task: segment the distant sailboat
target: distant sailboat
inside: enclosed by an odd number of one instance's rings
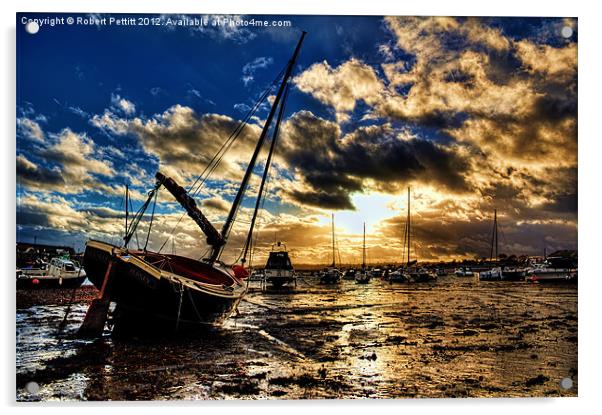
[[[410,187],[408,187],[408,194],[407,217],[405,229],[405,237],[404,242],[407,248],[407,261],[404,267],[392,272],[389,277],[390,282],[430,282],[437,279],[437,275],[433,272],[423,267],[416,267],[417,260],[411,260],[410,256],[411,252],[411,228]]]
[[[498,230],[497,213],[497,209],[494,209],[494,214],[493,227],[491,239],[490,250],[490,263],[497,262],[499,258],[498,253]],[[502,271],[501,267],[497,266],[490,269],[491,270],[480,272],[479,275],[479,279],[485,281],[498,280],[502,280]],[[495,257],[493,256],[495,251]]]
[[[336,250],[335,245],[335,236],[334,217],[334,213],[331,216],[332,240],[332,265],[324,270],[322,272],[321,278],[321,282],[327,284],[332,284],[339,283],[341,279],[341,274],[340,270],[336,266],[336,258],[335,254]]]
[[[491,280],[514,281],[524,281],[529,274],[529,269],[525,267],[513,266],[508,266],[507,264],[493,268],[489,271],[482,272],[478,277],[482,280]],[[497,209],[494,209],[494,219],[490,252],[490,259],[493,263],[493,253],[495,248],[495,261],[499,261],[498,248],[498,230]]]
[[[361,284],[367,284],[370,280],[371,275],[366,268],[366,237],[365,222],[363,228],[363,242],[362,259],[362,263],[361,270],[355,273],[355,279],[356,283]]]

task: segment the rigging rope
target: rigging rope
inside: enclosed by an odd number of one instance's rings
[[[227,139],[224,142],[200,174],[191,185],[187,191],[191,197],[196,196],[221,162],[223,158],[240,135],[244,128],[252,117],[256,112],[283,75],[286,68],[286,65],[268,87],[267,87],[251,109],[247,113]],[[167,239],[163,243],[158,251],[160,253],[165,246],[170,237],[174,235],[181,221],[186,214],[184,212],[178,220]]]
[[[136,240],[137,249],[139,250],[140,248],[140,246],[137,231],[136,231],[134,235]],[[131,197],[129,199],[130,211],[133,211],[133,207]],[[133,218],[131,223],[130,221],[130,227],[133,222]],[[126,230],[126,234],[127,236],[127,232],[130,230]]]
[[[147,233],[145,245],[143,250],[146,252],[153,223],[155,212],[157,201],[158,191],[156,191],[154,195],[154,201],[150,220],[149,227]]]
[[[128,247],[127,246],[133,235],[136,235],[137,243],[138,243],[137,235],[136,231],[139,223],[152,199],[155,195],[161,183],[157,183],[152,190],[148,192],[148,197],[144,204],[140,208],[137,212],[132,221],[127,232],[124,243],[124,247]],[[139,250],[139,244],[138,247]]]
[[[280,108],[277,120],[274,126],[272,136],[272,140],[265,164],[261,182],[251,222],[244,248],[244,252],[242,260],[243,264],[246,260],[246,256],[252,245],[252,236],[255,223],[261,203],[265,201],[265,184],[269,176],[269,171],[271,166],[273,154],[279,133],[279,125],[282,120],[285,111],[289,90],[289,83],[285,87],[283,98],[280,104]]]

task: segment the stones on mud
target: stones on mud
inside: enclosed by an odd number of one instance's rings
[[[403,336],[397,336],[393,335],[395,336],[389,336],[385,341],[386,344],[391,344],[409,346],[417,346],[418,342],[414,341],[407,341],[407,337]]]
[[[377,356],[375,352],[371,353],[373,354],[369,354],[361,357],[358,359],[365,360],[373,361],[377,360]]]
[[[337,392],[350,389],[350,386],[342,382],[343,377],[339,375],[336,379],[326,378],[323,379],[314,377],[309,374],[303,374],[298,376],[294,376],[278,377],[269,379],[270,385],[274,385],[284,387],[296,386],[304,389],[317,388],[321,388],[328,391]]]
[[[533,378],[528,379],[524,384],[528,387],[533,387],[531,386],[541,385],[549,381],[551,379],[550,378],[544,375],[541,374]]]
[[[258,382],[254,382],[245,380],[239,383],[225,384],[218,386],[216,390],[219,392],[224,393],[228,395],[254,395],[259,393],[260,389],[257,383]]]

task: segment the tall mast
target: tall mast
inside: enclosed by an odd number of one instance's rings
[[[499,257],[498,250],[498,233],[497,214],[497,209],[494,209],[494,213],[495,231],[495,255],[496,261]]]
[[[365,270],[366,266],[366,230],[365,223],[364,221],[363,228],[363,245],[362,266],[362,270]]]
[[[411,229],[410,218],[411,218],[410,213],[410,188],[408,185],[408,200],[407,227],[407,261],[408,261],[407,265],[409,266],[410,262],[410,248],[411,240],[410,233]]]
[[[125,239],[128,233],[128,215],[129,211],[128,210],[129,188],[127,183],[125,186],[125,234],[124,239]],[[127,248],[127,244],[126,242],[125,248]]]
[[[307,32],[303,31],[293,54],[289,62],[285,73],[277,94],[270,111],[246,171],[225,223],[221,231],[222,238],[226,240],[230,232],[236,215],[247,187],[256,163],[257,158],[265,140],[266,136],[279,104],[293,69],[304,38]],[[210,262],[216,261],[223,251],[224,245],[219,246],[213,246],[210,257]]]
[[[276,124],[273,133],[272,140],[264,169],[261,183],[259,188],[255,206],[249,230],[245,244],[243,256],[241,260],[242,265],[246,262],[247,255],[252,243],[252,235],[263,194],[264,188],[268,175],[275,146],[279,133],[279,128],[285,109],[285,104],[289,89],[287,88],[284,97],[284,99],[281,104]]]
[[[490,252],[490,261],[492,261],[494,257],[493,258],[494,248],[495,250],[495,258],[497,261],[498,257],[498,241],[497,220],[497,209],[494,209],[494,221],[493,226],[491,243]]]
[[[331,218],[332,238],[332,259],[333,257],[332,267],[334,267],[336,266],[335,259],[335,243],[334,224],[334,213],[331,214]]]

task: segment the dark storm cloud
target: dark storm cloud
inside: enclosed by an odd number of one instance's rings
[[[202,200],[202,206],[207,208],[211,208],[222,212],[228,212],[230,209],[230,205],[224,200],[220,198],[211,198],[207,199]]]
[[[388,124],[359,128],[341,138],[338,126],[334,123],[317,117],[306,110],[295,114],[287,123],[285,129],[286,134],[280,153],[289,165],[298,173],[309,188],[302,191],[295,189],[289,192],[294,199],[310,205],[327,208],[347,209],[352,208],[350,193],[363,191],[365,187],[365,180],[372,180],[377,188],[393,190],[410,181],[420,181],[451,192],[466,192],[469,188],[464,175],[470,167],[469,162],[452,148],[447,148],[437,144],[432,141],[410,136],[404,131],[397,130]]]
[[[556,196],[555,199],[543,205],[542,209],[549,212],[552,212],[568,214],[576,214],[578,206],[578,202],[577,193],[571,194],[565,194]]]
[[[293,190],[289,193],[292,198],[297,201],[304,204],[330,210],[335,209],[346,209],[353,210],[355,209],[347,192],[346,189],[343,188],[337,189],[333,192],[317,191],[312,190],[304,191]]]
[[[109,208],[101,207],[96,207],[92,208],[87,208],[82,210],[82,212],[95,217],[105,219],[123,219],[125,216],[124,212],[114,210]]]
[[[19,155],[16,160],[16,169],[17,179],[20,184],[30,187],[36,188],[57,187],[62,187],[66,184],[63,176],[60,170],[56,169],[49,169],[42,167],[40,167],[30,161],[23,156]]]

